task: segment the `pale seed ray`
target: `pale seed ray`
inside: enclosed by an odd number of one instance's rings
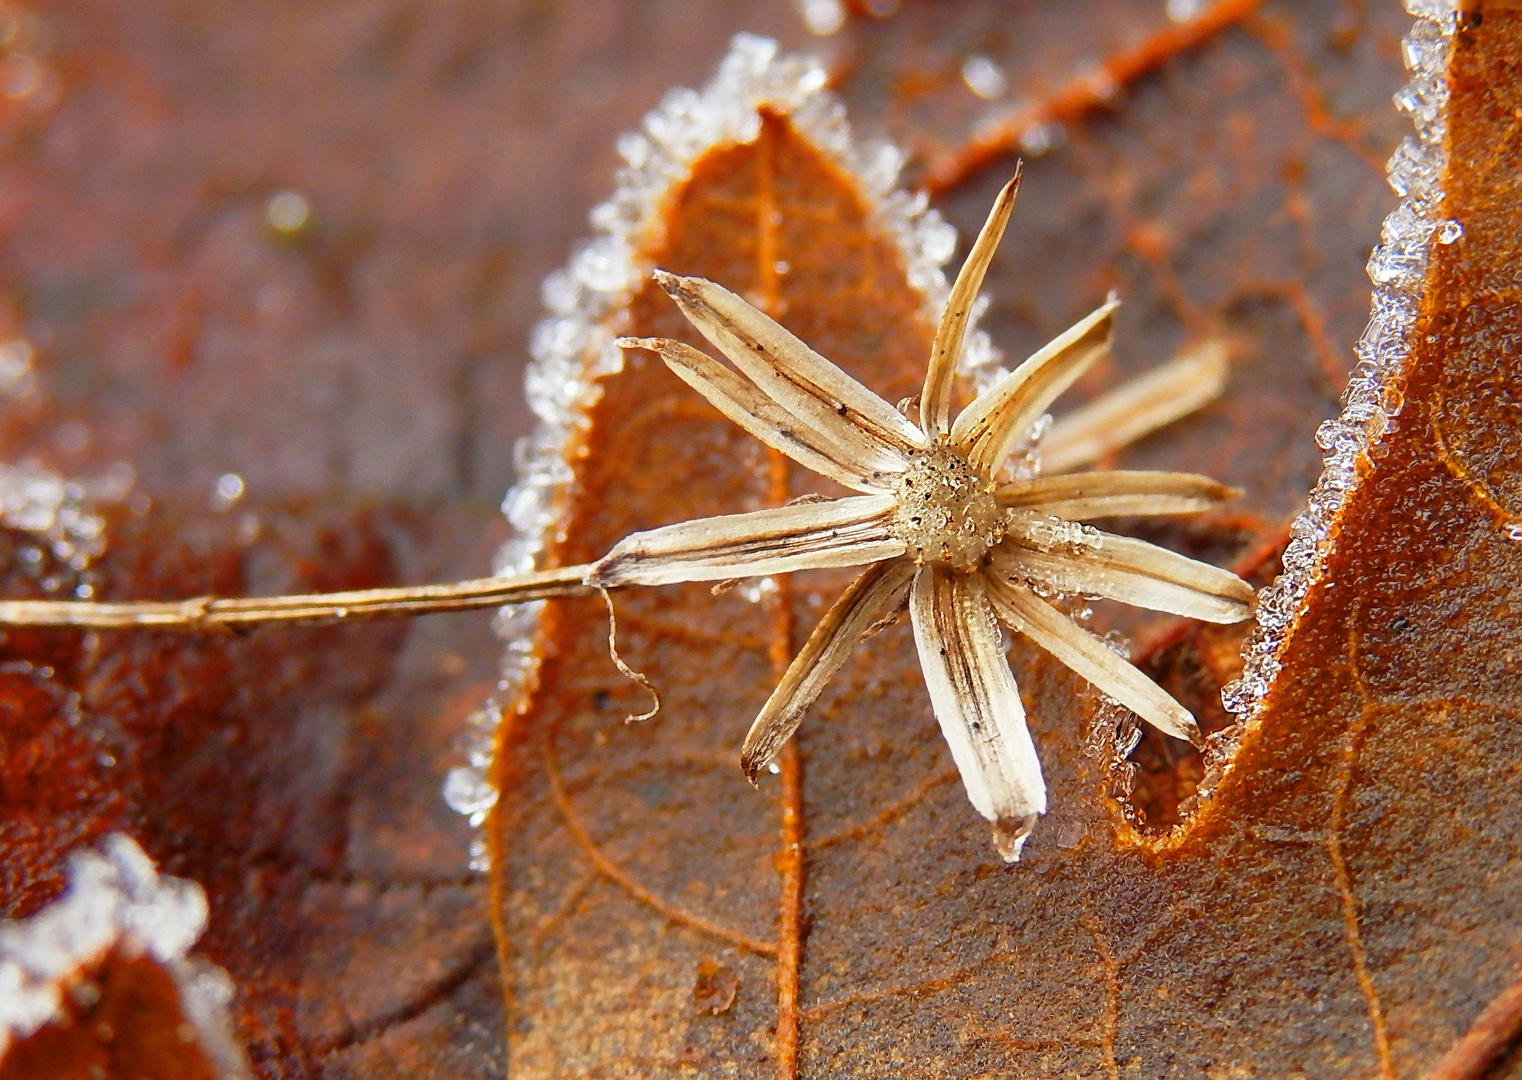
[[[773,758],[798,727],[802,718],[896,593],[907,584],[915,572],[912,562],[902,559],[881,563],[868,569],[849,586],[819,622],[758,715],[744,741],[740,764],[753,783],[758,772]]]
[[[1006,861],[1016,861],[1026,836],[1046,806],[1046,791],[1035,749],[1027,728],[1024,711],[985,592],[982,574],[958,574],[941,564],[920,566],[912,587],[910,609],[920,661],[934,711],[974,808],[994,825],[994,843]]]
[[[849,444],[840,444],[775,401],[752,382],[692,346],[670,339],[625,338],[617,340],[621,348],[644,348],[658,353],[670,369],[727,417],[756,438],[814,472],[859,491],[874,493],[890,489],[892,478],[874,470],[873,463],[878,457],[874,444],[852,428],[848,433]]]
[[[608,588],[627,585],[659,585],[773,574],[806,569],[862,565],[900,556],[905,552],[905,543],[890,536],[887,519],[895,501],[890,495],[866,495],[693,520],[629,535],[593,566],[586,581],[595,587]]]
[[[1194,716],[1165,691],[1101,640],[1020,584],[994,576],[989,581],[988,594],[996,614],[1013,629],[1031,638],[1034,642],[1095,687],[1116,700],[1163,733],[1199,745],[1200,733]]]
[[[903,456],[926,445],[923,433],[901,413],[761,311],[727,289],[704,279],[678,276],[656,270],[656,278],[697,329],[770,397],[840,443],[854,431],[857,438],[866,437],[878,453],[877,469],[902,471]]]
[[[1229,367],[1229,350],[1223,339],[1215,338],[1203,342],[1176,359],[1119,386],[1084,407],[1057,419],[1041,445],[1043,468],[1053,473],[1067,472],[1085,466],[1197,410],[1219,396],[1224,388]]]
[[[1025,524],[1012,517],[1011,534],[992,559],[996,573],[1039,581],[1060,592],[1112,599],[1140,607],[1223,624],[1238,622],[1249,616],[1254,595],[1252,587],[1228,571],[1134,538],[1090,531],[1093,535],[1075,542],[1080,555],[1062,545],[1052,546],[1045,537],[1020,536]]]
[[[1113,314],[1120,303],[1113,298],[1035,353],[1008,376],[979,396],[959,415],[951,431],[951,440],[974,468],[986,473],[995,473],[1015,445],[1055,399],[1096,362],[1109,352],[1113,335]]]
[[[1007,225],[1020,185],[1022,170],[1018,163],[1015,175],[1002,189],[949,294],[932,348],[920,402],[921,427],[932,438],[949,432],[952,394],[968,323],[986,272]]]
[[[1189,514],[1207,510],[1221,502],[1241,495],[1240,491],[1207,477],[1195,474],[1154,471],[1107,471],[1046,476],[1000,484],[995,492],[999,505],[1011,508],[1031,507],[1061,518],[1078,521],[1111,516]]]
[[[1209,510],[1218,505],[1216,500],[1174,495],[1154,495],[1139,494],[1128,496],[1115,496],[1057,501],[1042,504],[1042,510],[1065,519],[1081,522],[1111,517],[1187,515]]]

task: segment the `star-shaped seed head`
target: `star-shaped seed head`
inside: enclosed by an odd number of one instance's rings
[[[957,365],[974,300],[1015,201],[1019,175],[1004,189],[952,289],[936,335],[915,423],[740,297],[712,282],[656,271],[656,278],[698,330],[735,364],[733,369],[673,339],[626,338],[620,345],[655,350],[678,376],[763,443],[860,494],[686,522],[628,536],[596,564],[588,582],[599,587],[726,579],[826,567],[860,566],[865,569],[823,617],[755,720],[742,748],[741,764],[752,780],[780,749],[858,641],[901,605],[907,605],[932,706],[974,808],[992,823],[994,844],[1006,860],[1014,861],[1047,801],[1044,782],[998,624],[1026,636],[1165,734],[1198,742],[1198,727],[1186,709],[1048,599],[1055,594],[1098,596],[1220,623],[1247,617],[1254,592],[1234,574],[1135,539],[1103,533],[1085,522],[1102,517],[1197,512],[1235,493],[1207,477],[1150,471],[1005,476],[1004,466],[1056,398],[1110,349],[1115,301],[1106,302],[952,417]],[[1107,430],[1139,434],[1198,406],[1201,379],[1218,387],[1224,358],[1218,356],[1207,372],[1169,376],[1187,392],[1171,399],[1166,378],[1131,391],[1131,410],[1100,402],[1088,422],[1048,441],[1048,453],[1077,466],[1108,451]]]

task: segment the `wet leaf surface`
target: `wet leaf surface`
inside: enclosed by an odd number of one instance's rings
[[[237,985],[239,1030],[257,1066],[299,1075],[322,1059],[336,1072],[419,1018],[446,1026],[448,1039],[397,1039],[429,1046],[429,1058],[467,1034],[489,1066],[496,1004],[484,888],[462,872],[463,830],[437,802],[437,778],[451,760],[450,734],[486,687],[445,677],[468,662],[435,634],[380,624],[196,641],[153,635],[10,634],[3,648],[7,696],[3,842],[7,916],[25,916],[58,893],[63,852],[117,830],[139,839],[166,871],[201,882],[211,898],[211,921],[200,950],[228,970]],[[398,551],[438,539],[437,527],[401,515],[301,507],[251,507],[239,514],[191,521],[155,511],[144,521],[118,521],[96,573],[111,589],[137,596],[374,584],[395,576]],[[466,630],[490,638],[476,619]]]

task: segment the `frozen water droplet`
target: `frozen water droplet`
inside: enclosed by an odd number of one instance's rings
[[[241,499],[245,492],[245,483],[242,477],[235,473],[227,473],[218,478],[214,486],[212,501],[213,508],[217,510],[224,510],[228,509]]]
[[[301,193],[285,190],[276,193],[268,199],[265,209],[265,220],[268,227],[278,235],[290,237],[297,234],[310,222],[312,214],[310,203]]]
[[[1457,220],[1449,219],[1444,221],[1439,225],[1436,235],[1438,242],[1445,245],[1454,243],[1463,236],[1463,227]]]
[[[1457,7],[1456,0],[1404,0],[1404,7],[1409,14],[1417,17],[1440,22],[1455,12]]]
[[[1516,541],[1522,541],[1522,522],[1510,522],[1506,527],[1506,533],[1509,539]]]
[[[1049,122],[1036,125],[1026,130],[1019,138],[1020,150],[1034,157],[1045,154],[1060,147],[1065,143],[1067,135],[1066,129],[1061,123]]]
[[[975,54],[964,60],[961,71],[963,81],[974,94],[986,100],[993,100],[1003,96],[1009,84],[1003,69],[987,55]]]
[[[1087,834],[1087,828],[1084,822],[1068,822],[1061,825],[1056,832],[1056,844],[1065,850],[1075,850],[1081,845]]]
[[[769,576],[752,579],[739,588],[738,593],[748,602],[754,604],[772,600],[778,592],[778,585],[775,578]]]
[[[1441,141],[1444,114],[1448,99],[1448,87],[1440,72],[1424,73],[1420,74],[1394,95],[1394,102],[1398,110],[1410,116],[1422,141],[1431,144]]]
[[[1449,39],[1442,26],[1435,22],[1425,19],[1417,22],[1402,42],[1403,58],[1408,69],[1417,72],[1433,72],[1441,69],[1445,60],[1449,44]]]
[[[498,800],[498,790],[475,770],[467,767],[456,767],[447,774],[443,789],[443,796],[447,804],[459,814],[470,816],[489,810]]]
[[[472,839],[469,848],[469,857],[468,868],[473,871],[486,872],[491,869],[489,848],[483,836],[477,836]]]
[[[1431,200],[1436,195],[1439,176],[1439,163],[1436,155],[1413,137],[1408,136],[1395,151],[1387,164],[1388,182],[1396,194],[1425,202]]]
[[[19,338],[0,345],[0,394],[20,396],[33,388],[35,381],[33,375],[34,348],[29,341]]]

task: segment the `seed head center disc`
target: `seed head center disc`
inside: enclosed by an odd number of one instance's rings
[[[1004,516],[993,495],[990,483],[976,472],[961,456],[942,444],[917,455],[899,483],[892,529],[895,536],[908,544],[908,554],[918,563],[937,560],[961,571],[973,570],[1004,536]]]

